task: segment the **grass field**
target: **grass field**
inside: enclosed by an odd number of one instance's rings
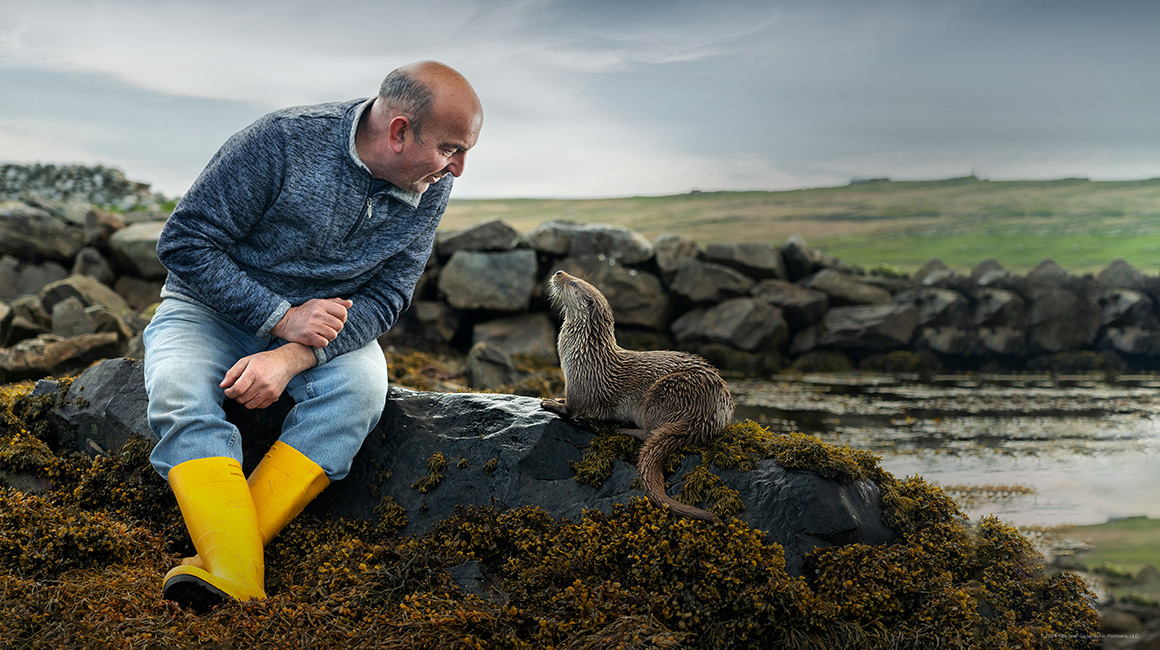
[[[868,268],[885,263],[913,272],[934,257],[963,272],[990,257],[1012,270],[1026,272],[1047,257],[1075,273],[1098,272],[1119,257],[1151,275],[1160,270],[1160,181],[1096,182],[1081,180],[996,182],[969,178],[923,182],[874,182],[838,187],[776,192],[698,192],[676,196],[575,200],[519,199],[452,201],[442,227],[453,230],[497,217],[523,233],[550,219],[606,223],[635,229],[651,239],[664,232],[689,235],[701,244],[760,241],[778,245],[795,232],[825,252]]]
[[[1091,570],[1111,571],[1118,574],[1137,575],[1145,566],[1160,567],[1160,520],[1138,517],[1114,520],[1103,524],[1057,529],[1054,533],[1062,538],[1068,538],[1088,542],[1092,548],[1069,559]],[[1160,583],[1153,580],[1114,580],[1107,586],[1119,596],[1132,593],[1144,596],[1152,600],[1160,601]]]

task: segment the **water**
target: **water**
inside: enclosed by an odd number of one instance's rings
[[[1002,376],[938,377],[928,381],[877,375],[810,375],[790,381],[730,383],[738,402],[737,418],[750,418],[778,431],[794,430],[818,436],[827,442],[869,450],[882,457],[883,468],[898,476],[918,475],[951,491],[971,519],[992,513],[1016,526],[1104,523],[1110,518],[1144,515],[1160,519],[1160,380],[1153,376],[1118,377],[1111,383],[1099,377]]]

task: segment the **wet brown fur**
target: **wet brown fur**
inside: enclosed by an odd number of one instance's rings
[[[637,465],[644,491],[653,501],[686,516],[713,521],[718,517],[706,511],[674,501],[665,491],[663,468],[667,455],[689,444],[706,444],[731,422],[735,404],[724,380],[713,366],[697,355],[674,351],[633,351],[620,348],[615,340],[613,311],[601,292],[585,281],[558,270],[549,281],[549,295],[562,312],[563,322],[558,338],[558,350],[565,381],[565,399],[543,401],[543,407],[567,418],[581,417],[631,423],[638,428],[618,431],[644,440]]]

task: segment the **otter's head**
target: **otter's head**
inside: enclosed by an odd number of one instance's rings
[[[560,308],[566,320],[570,319],[585,320],[608,320],[611,327],[612,310],[603,294],[592,285],[584,280],[568,274],[561,270],[553,274],[549,281],[549,296],[554,305]]]

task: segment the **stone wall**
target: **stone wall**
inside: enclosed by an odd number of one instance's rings
[[[453,232],[441,232],[411,308],[382,342],[401,346],[449,348],[468,353],[468,377],[476,388],[510,379],[511,357],[523,355],[555,363],[556,315],[544,296],[547,277],[559,268],[588,279],[606,294],[615,311],[620,344],[631,349],[678,348],[701,353],[727,372],[760,376],[788,368],[838,370],[857,368],[910,371],[949,369],[1053,369],[1065,364],[1077,369],[1160,368],[1159,277],[1146,275],[1118,260],[1096,276],[1073,276],[1048,259],[1027,275],[1011,273],[989,259],[964,276],[933,260],[913,277],[885,277],[822,254],[797,235],[779,246],[757,243],[701,245],[686,237],[665,234],[650,241],[635,231],[603,225],[549,221],[522,235],[499,220]],[[154,250],[166,214],[149,209],[121,215],[81,202],[40,197],[0,204],[0,383],[76,371],[98,358],[141,355],[139,335],[156,303],[165,273]]]
[[[103,166],[96,166],[37,164],[31,165],[1,164],[0,169],[0,201],[11,200],[30,200],[43,199],[56,202],[79,202],[125,211],[157,208],[166,201],[165,197],[151,192],[148,184],[128,180],[120,170]]]
[[[523,236],[497,220],[457,232],[441,233],[414,306],[392,336],[425,338],[465,349],[495,341],[509,354],[525,354],[545,347],[543,322],[554,323],[554,313],[544,298],[547,279],[557,268],[588,279],[605,293],[616,314],[618,338],[626,348],[675,347],[700,353],[728,371],[760,375],[787,368],[922,370],[955,369],[1160,368],[1157,301],[1160,297],[1160,277],[1145,275],[1119,259],[1097,276],[1074,276],[1047,259],[1025,276],[1012,273],[993,260],[983,261],[965,276],[934,259],[912,277],[868,272],[813,249],[801,236],[791,236],[781,247],[758,243],[719,244],[702,247],[687,237],[663,234],[651,243],[637,232],[609,226],[549,221]]]

